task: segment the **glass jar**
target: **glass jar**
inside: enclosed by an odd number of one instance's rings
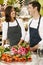
[[[38,53],[39,57],[43,57],[43,45],[39,44],[39,46],[37,50],[37,55]]]

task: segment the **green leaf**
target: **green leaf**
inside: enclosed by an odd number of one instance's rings
[[[0,0],[0,4],[3,4],[4,2],[4,0]]]
[[[31,56],[31,52],[30,51],[26,54],[26,58],[30,57]]]
[[[0,50],[0,59],[2,54]]]
[[[10,51],[10,49],[9,48],[5,48],[4,51],[5,52]]]
[[[0,46],[0,52],[3,53],[4,51],[4,47]]]

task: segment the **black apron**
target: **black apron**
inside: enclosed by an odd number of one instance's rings
[[[17,20],[16,19],[17,25],[18,26],[9,27],[9,21],[8,23],[8,27],[7,38],[9,41],[11,46],[16,45],[17,45],[20,40],[22,35],[21,34],[21,28]]]
[[[41,16],[40,16],[37,29],[33,28],[30,27],[30,25],[29,26],[30,36],[30,47],[33,47],[38,44],[41,40],[41,38],[40,38],[38,30],[39,28]],[[31,20],[30,24],[33,22]]]

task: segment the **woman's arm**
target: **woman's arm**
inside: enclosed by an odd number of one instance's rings
[[[20,44],[24,41],[25,37],[25,29],[23,23],[21,19],[19,19],[18,22],[21,28],[21,35],[22,35],[20,40],[18,44]]]
[[[2,45],[3,47],[6,42],[6,40],[2,40]]]
[[[2,27],[2,47],[5,43],[7,38],[7,32],[8,26],[6,22],[3,22]]]
[[[19,45],[25,40],[23,40],[21,39],[18,44]]]

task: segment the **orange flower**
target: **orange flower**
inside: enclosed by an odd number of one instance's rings
[[[32,60],[31,56],[29,59],[28,57],[28,61],[31,62]]]

